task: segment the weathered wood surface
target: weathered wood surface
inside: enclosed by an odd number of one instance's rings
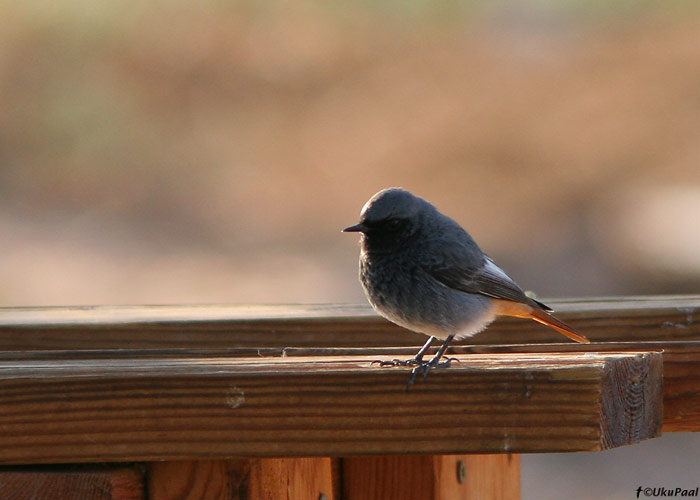
[[[430,456],[431,455],[359,457],[343,459],[343,500],[350,500],[518,500],[520,496],[520,459],[518,455],[506,454],[497,455],[452,455]]]
[[[17,468],[0,470],[0,497],[4,500],[139,500],[146,500],[143,476],[135,467],[111,467],[89,468],[59,467],[50,469],[44,468]]]
[[[180,347],[185,348],[268,347],[356,347],[418,345],[424,342],[424,337],[404,330],[379,317],[367,305],[202,306],[139,306],[28,308],[0,308],[0,350],[67,349],[135,349]],[[700,296],[647,297],[547,300],[560,318],[570,323],[593,341],[653,341],[700,340]],[[509,344],[561,342],[561,335],[533,321],[505,318],[497,320],[489,329],[462,343],[475,344]]]
[[[511,454],[488,455],[400,455],[335,459],[327,458],[287,458],[160,461],[138,466],[103,466],[92,468],[75,466],[0,468],[0,498],[7,500],[267,500],[275,499],[304,500],[312,499],[343,500],[514,500],[520,499],[520,456]]]
[[[663,342],[647,341],[642,342],[612,342],[589,344],[564,343],[560,344],[497,345],[491,346],[480,345],[451,347],[449,352],[455,354],[586,352],[640,352],[644,351],[663,352],[664,390],[664,409],[663,432],[700,432],[700,341],[675,341]],[[62,351],[33,351],[29,352],[13,351],[0,352],[0,361],[28,359],[58,359],[65,357],[72,359],[149,359],[156,355],[163,358],[214,357],[226,357],[235,358],[257,356],[266,357],[353,356],[372,356],[376,359],[388,360],[398,357],[406,360],[416,353],[416,347],[398,347],[394,348],[242,348],[218,349],[108,350]]]
[[[493,345],[454,346],[450,348],[450,353],[456,354],[531,353],[580,352],[661,352],[663,356],[664,387],[663,392],[664,409],[663,432],[700,432],[700,341],[645,341],[643,342],[610,342],[590,344],[565,343],[559,344]],[[340,355],[373,355],[379,359],[408,358],[416,352],[416,348],[398,347],[400,348],[300,348],[253,350],[245,348],[225,351],[232,356],[249,356],[254,353],[261,355],[290,357],[297,356]],[[201,350],[199,355],[204,355],[207,351]],[[173,350],[170,355],[176,355],[177,350]],[[180,351],[181,356],[188,350]]]
[[[177,461],[162,461],[149,463],[147,471],[148,500],[246,500],[247,483],[250,472],[250,460],[199,460]]]
[[[491,346],[457,347],[455,352],[468,353],[502,353],[571,352],[638,351],[645,349],[652,351],[662,351],[663,357],[664,389],[663,393],[664,409],[663,432],[700,432],[700,341],[680,341],[678,342],[646,342],[608,343],[589,345],[556,344],[548,345]]]
[[[307,499],[318,500],[323,495],[326,500],[337,500],[341,498],[336,496],[336,487],[340,484],[334,484],[332,465],[332,459],[327,457],[307,457],[305,458],[276,458],[255,460],[251,461],[251,470],[247,485],[246,500],[292,499]],[[339,483],[339,478],[335,478],[335,482]]]
[[[0,362],[0,464],[100,461],[140,461],[227,457],[339,456],[404,453],[435,454],[506,452],[592,451],[631,443],[659,435],[661,419],[662,363],[660,353],[538,353],[524,354],[459,355],[450,369],[438,370],[406,392],[407,368],[383,368],[370,364],[374,357],[349,356],[268,358],[192,357],[80,358],[7,359]]]
[[[148,467],[148,500],[256,500],[287,499],[292,500],[319,499],[322,493],[327,500],[337,499],[336,491],[340,486],[340,478],[334,478],[338,484],[334,485],[332,466],[332,459],[327,457],[303,457],[296,458],[236,459],[208,460],[184,460],[151,462]]]

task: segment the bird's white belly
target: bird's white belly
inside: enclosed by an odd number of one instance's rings
[[[409,330],[442,339],[445,339],[451,335],[454,335],[456,340],[467,338],[485,329],[490,323],[494,321],[497,315],[497,311],[493,304],[477,313],[465,320],[454,330],[446,328],[440,325],[410,321],[397,312],[393,311],[389,308],[372,303],[373,307],[384,317],[390,321]]]

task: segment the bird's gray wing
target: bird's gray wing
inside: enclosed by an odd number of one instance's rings
[[[533,305],[533,301],[539,306],[545,306],[527,297],[521,288],[487,256],[477,247],[461,242],[448,242],[443,240],[440,244],[430,245],[429,257],[423,260],[425,269],[432,277],[445,286],[465,292],[485,295],[495,298],[508,300]]]

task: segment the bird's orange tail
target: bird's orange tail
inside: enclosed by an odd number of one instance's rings
[[[588,339],[560,320],[541,309],[521,303],[508,300],[496,299],[495,300],[497,314],[522,318],[528,318],[550,327],[569,338],[580,343],[591,343]]]
[[[591,343],[588,339],[560,320],[544,311],[534,308],[533,309],[529,318],[548,326],[554,329],[560,333],[573,340],[580,343]]]

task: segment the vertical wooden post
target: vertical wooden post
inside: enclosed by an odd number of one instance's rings
[[[515,500],[520,499],[520,461],[518,455],[446,455],[442,456],[393,456],[343,458],[343,500],[469,500],[476,499]]]
[[[148,476],[149,500],[309,500],[317,500],[323,496],[328,500],[337,500],[336,494],[338,479],[334,481],[332,462],[330,458],[273,458],[249,460],[216,460],[155,462],[150,464]]]
[[[25,499],[58,500],[72,499],[91,500],[145,500],[143,480],[142,474],[137,468],[121,466],[90,468],[92,467],[75,467],[55,466],[51,468],[33,468],[4,470],[0,471],[0,498],[20,500]]]
[[[479,500],[483,499],[504,500],[517,500],[521,497],[520,483],[520,456],[516,454],[494,454],[490,455],[447,455],[435,457],[438,470],[436,474],[438,494],[435,499],[444,500]]]
[[[297,500],[317,500],[324,497],[328,500],[337,500],[332,475],[332,463],[330,458],[283,458],[279,459],[263,459],[253,461],[250,472],[248,495],[248,500],[267,500],[272,499]]]
[[[185,461],[175,461],[153,462],[149,464],[148,477],[148,500],[239,500],[241,496],[240,492],[245,486],[251,463],[247,460],[187,460]]]

